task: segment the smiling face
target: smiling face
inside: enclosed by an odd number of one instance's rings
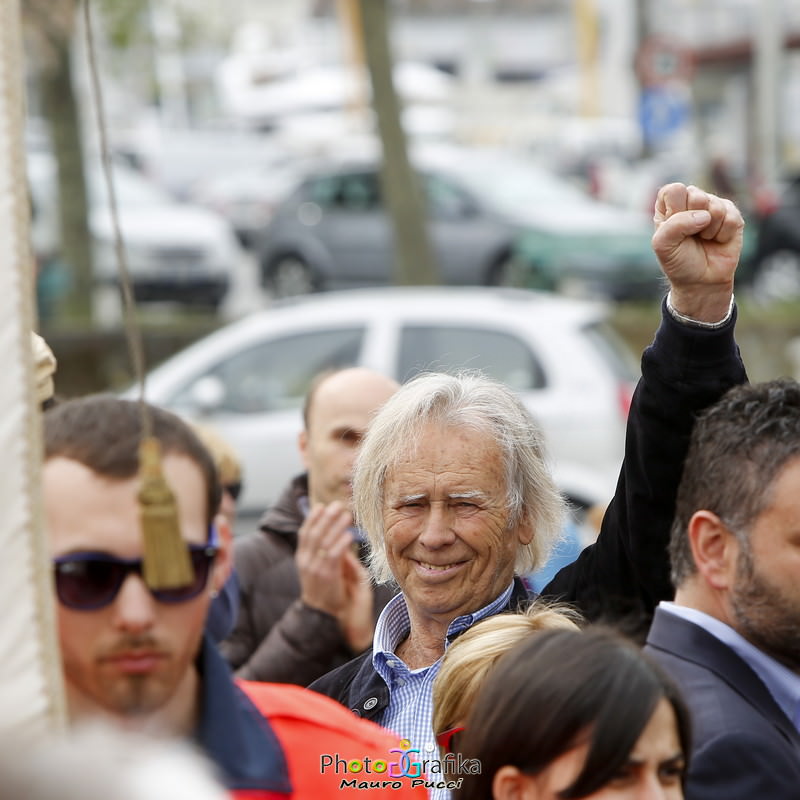
[[[679,800],[683,799],[682,778],[685,763],[678,735],[675,712],[667,700],[661,699],[626,761],[615,776],[602,788],[585,796],[585,800]],[[526,800],[558,800],[562,791],[573,783],[580,773],[588,751],[587,742],[562,754],[538,775],[532,776],[517,773],[513,777],[518,779],[523,791],[515,796]],[[495,782],[495,797],[507,797],[504,792],[496,775]]]
[[[507,503],[507,490],[501,449],[488,434],[474,430],[427,424],[420,433],[417,447],[390,467],[385,480],[383,514],[387,560],[392,572],[406,598],[412,623],[434,624],[446,627],[457,616],[478,610],[499,596],[512,579],[517,548],[531,538],[521,521],[511,527]]]
[[[60,641],[70,712],[73,719],[106,713],[125,721],[152,720],[156,726],[172,730],[191,726],[196,703],[197,677],[193,662],[198,651],[212,590],[221,588],[228,556],[224,547],[220,552],[204,592],[185,602],[170,604],[157,602],[138,574],[128,574],[114,600],[106,606],[90,611],[71,609],[59,603],[57,609]],[[142,558],[142,545],[137,498],[138,478],[115,480],[103,478],[75,460],[57,456],[46,461],[43,471],[45,521],[52,557],[84,551],[102,552],[123,559]],[[191,544],[204,544],[207,539],[206,489],[203,474],[194,461],[183,455],[167,454],[162,460],[165,475],[176,496],[182,534]]]

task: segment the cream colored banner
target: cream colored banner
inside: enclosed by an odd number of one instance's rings
[[[33,322],[33,270],[28,237],[29,214],[23,142],[23,74],[19,0],[0,0],[0,365],[0,452],[3,461],[0,470],[0,734],[10,734],[17,738],[33,738],[60,727],[64,717],[63,691],[56,634],[49,562],[42,534],[40,503],[41,421],[34,394],[31,337]]]

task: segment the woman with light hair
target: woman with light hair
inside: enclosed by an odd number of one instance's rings
[[[445,652],[440,670],[433,684],[433,729],[443,757],[448,753],[457,751],[457,737],[464,729],[465,722],[480,689],[496,662],[519,642],[544,630],[557,629],[579,630],[580,614],[568,606],[550,605],[543,602],[535,602],[523,613],[498,615],[482,620],[455,639]]]
[[[221,486],[220,513],[224,515],[233,529],[236,521],[236,505],[242,489],[242,469],[240,457],[230,443],[214,428],[208,425],[192,422],[191,426],[214,460]]]

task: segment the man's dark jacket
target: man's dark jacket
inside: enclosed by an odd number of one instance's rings
[[[609,505],[596,543],[586,548],[575,562],[562,569],[541,593],[542,597],[574,604],[588,620],[614,622],[626,618],[626,625],[645,629],[659,600],[673,598],[667,549],[675,499],[695,414],[715,402],[731,386],[746,382],[746,374],[733,335],[736,311],[730,321],[718,329],[703,329],[673,320],[662,303],[662,320],[653,342],[643,353],[641,378],[634,393],[626,433],[625,456],[614,498]],[[389,689],[372,667],[372,654],[370,650],[313,683],[311,688],[333,698],[369,719],[379,720],[389,701]]]
[[[352,659],[355,654],[348,644],[336,619],[330,614],[304,605],[300,599],[301,589],[295,558],[298,531],[305,517],[299,503],[308,493],[307,475],[303,474],[292,480],[277,502],[262,518],[259,531],[237,538],[234,547],[235,568],[240,587],[240,609],[234,630],[219,647],[238,677],[250,680],[289,683],[305,686],[334,668]],[[375,619],[394,592],[392,587],[379,586],[374,589],[373,612]]]
[[[797,800],[800,796],[800,734],[775,701],[762,681],[744,660],[728,646],[696,624],[657,608],[645,650],[678,684],[691,710],[693,723],[693,743],[686,792],[686,800],[751,800],[756,797],[774,800]]]

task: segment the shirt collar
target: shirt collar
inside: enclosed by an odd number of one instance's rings
[[[381,613],[376,624],[373,642],[373,665],[377,666],[377,661],[393,653],[410,631],[410,619],[404,594],[400,592],[389,601]],[[445,647],[449,645],[449,641],[483,618],[496,614],[508,604],[514,585],[513,580],[506,589],[490,603],[478,610],[455,618],[449,625],[446,636]]]
[[[235,685],[229,668],[206,635],[197,664],[201,679],[201,717],[195,733],[195,740],[219,770],[221,778],[228,789],[255,789],[290,794],[292,790],[287,765],[280,742],[268,722],[241,689]]]
[[[753,669],[765,685],[775,701],[800,732],[800,677],[778,661],[765,653],[743,637],[734,629],[717,618],[693,608],[679,605],[672,602],[662,601],[658,606],[664,610],[699,626],[729,647]]]

